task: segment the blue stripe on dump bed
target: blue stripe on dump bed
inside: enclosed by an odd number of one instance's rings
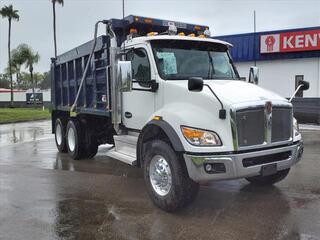
[[[282,33],[287,32],[303,31],[310,30],[320,29],[320,25],[316,27],[291,29],[276,31],[270,31],[253,33],[249,33],[230,35],[216,36],[212,38],[225,41],[233,44],[233,49],[232,47],[230,51],[234,61],[237,62],[257,61],[268,60],[286,59],[305,58],[320,57],[320,51],[306,51],[300,52],[280,53],[260,54],[260,37],[261,35]]]

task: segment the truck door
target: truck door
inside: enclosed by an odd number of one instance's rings
[[[155,92],[152,92],[149,84],[148,83],[152,78],[153,74],[147,52],[147,49],[143,47],[136,47],[127,53],[127,60],[130,60],[132,63],[132,73],[133,81],[132,92],[123,92],[122,105],[122,121],[126,128],[135,129],[141,130],[155,110]]]

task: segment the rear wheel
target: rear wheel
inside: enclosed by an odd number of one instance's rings
[[[172,212],[182,208],[193,202],[197,195],[199,187],[199,185],[190,179],[188,175],[187,170],[183,161],[174,151],[168,143],[160,140],[155,140],[150,143],[144,157],[144,177],[149,195],[156,206],[168,212]]]
[[[67,125],[66,134],[67,146],[69,155],[75,160],[78,160],[84,157],[84,147],[82,134],[80,124],[77,120],[69,120],[68,124]]]
[[[62,120],[59,118],[57,118],[55,122],[55,140],[57,148],[59,151],[59,152],[63,153],[67,152],[67,147],[65,135],[65,129],[66,127]]]
[[[98,145],[97,143],[94,143],[87,145],[85,154],[84,154],[86,158],[92,159],[90,158],[92,158],[97,154],[98,150]]]
[[[246,180],[250,182],[250,183],[255,185],[262,186],[272,185],[278,182],[279,182],[285,178],[288,174],[290,170],[290,169],[291,168],[279,171],[275,174],[267,176],[257,176],[246,178]]]

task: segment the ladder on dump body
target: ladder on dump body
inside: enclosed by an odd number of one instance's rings
[[[110,150],[107,152],[107,156],[114,158],[130,165],[136,165],[137,162],[136,157],[136,148],[138,137],[139,136],[129,135],[114,135],[114,139],[115,147]]]
[[[109,92],[108,63],[107,55],[106,51],[98,51],[100,52],[95,52],[93,62],[93,83],[94,97],[93,95],[94,101],[94,106],[96,109],[103,110],[109,110],[110,108],[109,104],[110,102]]]

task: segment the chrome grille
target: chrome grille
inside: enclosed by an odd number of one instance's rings
[[[292,110],[291,108],[279,107],[275,107],[277,108],[273,108],[272,115],[272,134],[271,136],[272,142],[276,142],[289,140],[291,136],[292,128]]]
[[[264,108],[258,108],[256,109],[251,109],[241,110],[237,111],[236,116],[237,133],[238,139],[238,145],[241,146],[248,146],[260,144],[263,144],[264,140],[264,123],[265,125],[264,116]]]
[[[235,116],[236,133],[237,137],[237,143],[238,147],[246,147],[265,144],[271,144],[279,142],[289,141],[292,136],[292,108],[287,106],[273,106],[271,114],[267,114],[267,110],[265,106],[255,108],[243,109],[236,111]]]

